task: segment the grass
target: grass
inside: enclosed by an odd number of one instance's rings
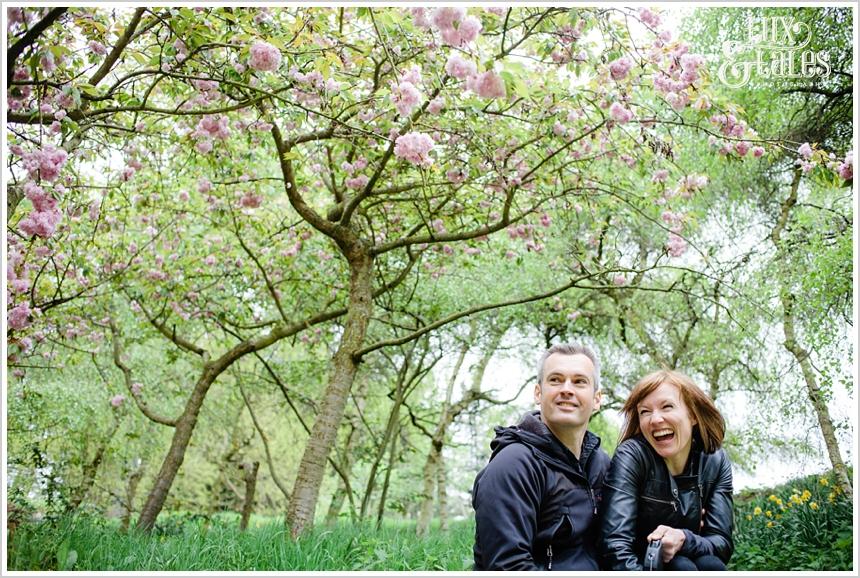
[[[87,517],[65,518],[55,523],[21,526],[15,535],[9,554],[8,569],[13,570],[107,570],[122,571],[275,570],[332,571],[336,570],[401,571],[461,571],[470,569],[474,527],[472,521],[454,522],[448,532],[433,531],[423,539],[416,539],[414,523],[389,524],[379,528],[342,524],[332,528],[318,527],[297,541],[289,540],[281,519],[255,518],[247,532],[239,532],[237,521],[229,516],[216,517],[207,523],[195,516],[164,515],[152,535],[133,531],[123,535],[114,524],[95,518]]]
[[[23,524],[17,529],[8,551],[8,569],[22,571],[66,570],[87,571],[263,571],[470,571],[475,522],[471,519],[454,522],[446,533],[433,528],[424,539],[416,538],[414,522],[390,522],[379,528],[342,523],[332,527],[319,526],[296,541],[289,540],[281,518],[253,517],[247,532],[238,531],[238,515],[222,514],[207,520],[197,514],[163,514],[151,534],[136,532],[121,533],[116,522],[92,516],[63,517],[57,520]],[[735,498],[735,551],[728,570],[742,571],[853,570],[853,503],[834,488],[833,476],[808,476],[771,489],[743,493]]]

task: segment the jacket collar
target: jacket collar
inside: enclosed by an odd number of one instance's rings
[[[517,426],[502,428],[498,426],[495,430],[497,435],[491,444],[492,454],[491,459],[504,447],[513,443],[522,443],[531,447],[537,457],[575,475],[583,475],[574,468],[577,463],[582,466],[583,471],[590,458],[600,446],[600,438],[590,431],[586,431],[583,441],[579,459],[553,434],[541,419],[539,409],[525,413]]]

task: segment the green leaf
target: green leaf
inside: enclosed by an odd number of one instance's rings
[[[282,155],[283,160],[289,161],[290,160],[298,160],[302,158],[302,157],[298,152],[292,151],[288,151]]]

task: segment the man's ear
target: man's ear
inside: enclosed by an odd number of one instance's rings
[[[540,404],[541,394],[541,386],[539,382],[535,384],[534,395],[534,402],[539,405]]]
[[[593,413],[596,413],[600,408],[602,401],[602,390],[599,390],[595,392],[594,397],[594,406]]]

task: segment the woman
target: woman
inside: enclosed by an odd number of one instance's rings
[[[730,461],[721,447],[725,431],[725,421],[711,399],[701,391],[689,377],[674,371],[662,370],[647,375],[638,382],[623,407],[625,424],[603,488],[600,547],[608,570],[643,570],[643,557],[650,541],[662,540],[662,561],[666,570],[724,570],[733,550],[732,474]]]

